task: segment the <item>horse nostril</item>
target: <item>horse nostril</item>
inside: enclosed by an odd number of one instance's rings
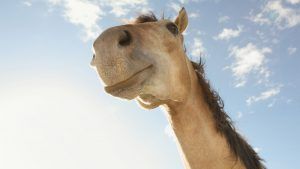
[[[131,43],[132,37],[131,39],[131,34],[126,30],[124,30],[121,35],[120,37],[119,44],[121,46],[127,46]]]

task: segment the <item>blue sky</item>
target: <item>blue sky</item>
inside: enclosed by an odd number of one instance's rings
[[[300,46],[300,0],[249,0],[245,1],[205,0],[154,1],[144,0],[92,0],[13,0],[2,2],[0,8],[0,47],[0,168],[11,169],[21,168],[26,169],[54,168],[61,169],[71,168],[76,169],[92,168],[129,169],[182,169],[181,160],[164,114],[160,108],[149,111],[140,109],[134,101],[124,101],[105,94],[95,71],[88,66],[92,56],[92,42],[106,28],[126,23],[136,17],[139,13],[151,10],[159,16],[163,13],[172,20],[182,5],[189,13],[189,25],[185,35],[185,42],[190,59],[198,61],[200,52],[206,63],[207,77],[225,102],[225,108],[239,130],[265,161],[267,167],[273,169],[300,169],[299,159],[300,125],[299,102],[300,96],[298,72],[300,64],[299,50]]]

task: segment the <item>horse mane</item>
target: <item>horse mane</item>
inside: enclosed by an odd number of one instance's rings
[[[134,23],[138,24],[137,23],[154,22],[158,21],[157,17],[153,14],[155,13],[150,12],[146,14],[143,14],[137,17],[134,22]]]
[[[263,161],[250,145],[244,140],[242,136],[238,133],[233,125],[231,118],[227,114],[224,110],[224,102],[216,91],[212,89],[211,85],[205,76],[204,65],[203,61],[200,59],[199,63],[191,62],[195,70],[196,76],[197,74],[199,84],[202,89],[204,98],[210,109],[213,114],[213,119],[214,117],[217,132],[224,136],[231,151],[235,155],[237,159],[239,158],[243,163],[247,169],[267,169],[261,162]]]
[[[250,145],[244,140],[242,136],[238,133],[233,125],[231,118],[228,116],[224,110],[224,102],[216,91],[212,89],[211,85],[205,76],[204,65],[203,61],[200,59],[199,63],[191,62],[198,78],[199,85],[201,86],[203,92],[204,98],[210,109],[213,114],[213,116],[215,123],[216,130],[225,138],[229,147],[231,151],[235,156],[237,160],[241,160],[244,165],[245,165],[246,169],[267,169],[261,162],[263,161]],[[134,23],[156,22],[158,20],[154,14],[152,12],[138,16]]]

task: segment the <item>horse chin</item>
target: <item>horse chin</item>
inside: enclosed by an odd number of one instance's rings
[[[152,75],[153,71],[152,69],[152,65],[151,65],[141,71],[130,77],[126,80],[111,86],[107,86],[105,87],[105,91],[109,94],[113,95],[113,96],[129,100],[131,100],[139,96],[143,89],[144,85],[148,78]]]
[[[158,99],[154,96],[150,94],[141,94],[137,97],[137,101],[142,108],[149,109],[153,109],[165,103],[162,100]]]
[[[119,90],[111,92],[105,91],[109,94],[115,97],[121,98],[122,99],[131,100],[137,97],[139,94],[142,88],[141,86],[135,86],[137,85],[133,86],[130,89],[126,88],[120,88]]]

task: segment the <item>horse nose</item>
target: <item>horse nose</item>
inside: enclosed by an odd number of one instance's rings
[[[118,43],[121,47],[125,47],[131,44],[132,40],[132,37],[129,31],[125,30],[122,30],[122,33],[121,31]]]
[[[127,49],[126,47],[134,43],[132,36],[133,37],[128,27],[115,27],[106,30],[97,38],[93,44],[94,54],[92,59],[90,63],[91,66],[96,66],[96,64],[98,64],[100,60],[104,63],[111,63],[115,62],[115,58],[117,57],[124,56]],[[110,55],[113,57],[108,57],[106,56]]]

